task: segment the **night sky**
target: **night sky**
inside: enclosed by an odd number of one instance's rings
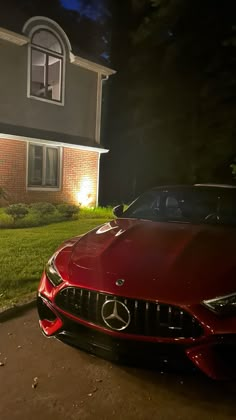
[[[104,4],[104,0],[91,0],[89,5],[87,4],[82,0],[61,0],[61,2],[62,6],[66,9],[78,11],[81,15],[88,17],[89,19],[97,21],[97,20],[102,21],[106,19],[109,15],[109,13],[105,7]]]
[[[105,6],[105,0],[60,0],[61,5],[64,9],[76,11],[82,16],[87,18],[92,21],[97,22],[100,24],[106,24],[111,16],[109,10]],[[109,62],[110,52],[109,37],[109,30],[106,34],[105,30],[102,39],[104,43],[104,51],[100,55],[101,58]]]

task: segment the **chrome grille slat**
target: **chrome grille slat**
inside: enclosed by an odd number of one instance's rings
[[[90,304],[91,295],[91,291],[88,291],[87,306],[88,304],[88,316],[89,318],[91,313],[92,307]]]
[[[157,331],[159,331],[160,327],[160,305],[158,302],[156,305],[156,319]]]
[[[170,328],[172,325],[172,308],[170,305],[168,308],[168,327]]]
[[[138,322],[138,300],[135,300],[134,305],[134,322],[135,328],[137,328]]]
[[[99,303],[99,293],[96,293],[96,305],[95,303],[96,307],[95,305],[96,320],[97,322],[99,319],[99,314],[98,309],[99,305],[98,307]]]
[[[195,320],[196,319],[192,318],[192,329],[194,332],[195,324]]]
[[[182,330],[183,326],[183,312],[184,311],[180,310],[180,327]]]
[[[125,304],[130,311],[131,321],[127,329],[123,330],[121,334],[130,334],[146,336],[160,337],[187,338],[189,337],[194,338],[199,337],[202,333],[202,327],[195,318],[181,308],[171,305],[167,305],[163,303],[142,300],[116,296],[85,289],[73,287],[69,287],[61,290],[57,295],[55,299],[55,303],[59,308],[68,313],[93,324],[107,328],[101,316],[102,307],[105,301],[110,300],[117,300]]]
[[[145,332],[146,334],[144,335],[149,335],[149,302],[146,302],[145,305]]]

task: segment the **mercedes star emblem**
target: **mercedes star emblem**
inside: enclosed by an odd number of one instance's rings
[[[113,330],[120,331],[125,329],[129,326],[131,319],[129,310],[126,305],[121,302],[117,300],[108,300],[106,301],[105,301],[102,307],[101,314],[103,320],[106,325]]]

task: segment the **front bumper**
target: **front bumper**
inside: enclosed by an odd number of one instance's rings
[[[130,339],[119,333],[100,331],[78,320],[73,319],[70,315],[66,314],[54,307],[53,303],[40,294],[37,301],[41,329],[47,337],[53,336],[66,343],[80,348],[86,351],[114,362],[123,363],[161,369],[181,370],[186,369],[198,369],[204,373],[212,379],[223,380],[236,378],[236,334],[210,335],[202,337],[196,340],[161,340]]]
[[[176,345],[137,341],[118,338],[84,326],[74,321],[64,318],[63,321],[63,329],[55,335],[58,339],[68,344],[79,348],[85,351],[113,362],[135,366],[160,369],[161,370],[165,369],[177,370],[194,369],[194,365],[190,361],[183,350],[181,345]]]

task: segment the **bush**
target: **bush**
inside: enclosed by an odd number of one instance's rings
[[[5,210],[6,214],[10,215],[13,218],[14,222],[14,223],[18,220],[23,218],[28,214],[29,210],[27,206],[24,204],[20,203],[18,204],[13,204],[8,206]]]
[[[6,199],[8,199],[8,195],[4,188],[2,187],[0,187],[0,199],[8,200]]]
[[[57,205],[57,207],[58,210],[65,218],[70,219],[75,215],[78,214],[79,210],[79,206],[69,204],[65,203],[64,203]]]
[[[5,208],[0,208],[0,229],[3,228],[8,228],[12,227],[13,222],[12,217],[7,214],[6,215]]]
[[[54,213],[56,209],[54,205],[50,203],[44,202],[39,202],[31,204],[30,208],[38,213],[42,216],[46,216],[46,215]]]
[[[10,205],[6,208],[0,208],[0,229],[7,228],[17,229],[18,228],[27,228],[61,222],[67,220],[77,219],[78,211],[80,219],[101,219],[101,223],[105,219],[109,219],[113,218],[111,207],[103,208],[81,208],[75,205],[64,203],[55,205],[48,203],[40,202],[42,203],[33,203],[27,206],[26,204],[14,204]]]

